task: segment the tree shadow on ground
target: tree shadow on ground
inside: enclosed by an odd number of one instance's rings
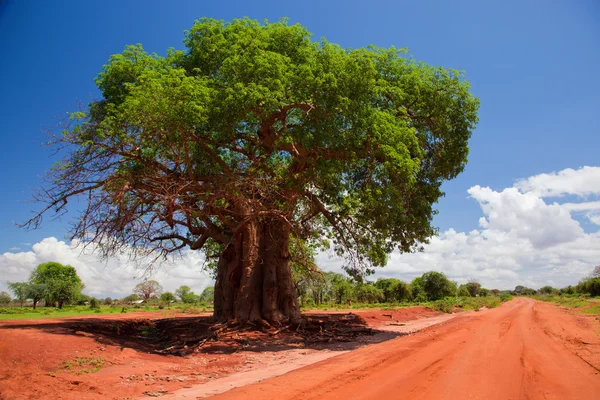
[[[278,327],[253,326],[239,327],[223,324],[215,324],[211,316],[180,317],[159,319],[142,319],[138,318],[114,320],[100,318],[70,319],[57,322],[48,322],[38,321],[30,323],[0,325],[0,330],[13,329],[35,329],[54,334],[91,337],[97,342],[103,345],[129,348],[147,353],[185,355],[195,352],[201,353],[230,354],[242,351],[259,352],[298,349],[326,349],[336,351],[352,350],[363,345],[382,342],[406,334],[398,332],[382,331],[370,328],[364,319],[354,314],[317,314],[305,315],[304,323],[299,325]]]

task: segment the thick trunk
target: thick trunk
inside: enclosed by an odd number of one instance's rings
[[[247,223],[228,245],[220,257],[215,288],[214,315],[217,320],[234,320],[241,324],[257,321],[266,321],[277,324],[289,321],[298,321],[300,315],[291,275],[289,255],[289,229],[284,221],[275,220],[255,221]]]

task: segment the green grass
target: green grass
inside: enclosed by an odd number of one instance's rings
[[[202,304],[197,306],[193,306],[186,304],[174,304],[169,307],[159,308],[159,305],[137,306],[126,306],[120,305],[112,306],[101,306],[100,309],[92,309],[88,306],[66,306],[62,309],[42,307],[39,307],[34,310],[32,307],[16,307],[0,308],[0,320],[32,320],[48,318],[60,318],[94,314],[120,314],[124,309],[126,313],[147,312],[152,312],[161,313],[165,316],[171,313],[183,313],[194,314],[202,312],[212,311],[212,307]]]
[[[63,366],[67,371],[75,373],[79,375],[86,373],[93,373],[99,371],[104,365],[104,361],[102,357],[91,358],[87,357],[77,357],[71,361],[67,361],[63,362]]]
[[[582,310],[582,313],[591,314],[600,314],[600,302],[598,302],[598,304],[593,305],[586,309]]]
[[[583,313],[588,314],[600,314],[600,297],[591,298],[585,295],[578,295],[542,295],[530,296],[539,301],[551,302],[564,307],[571,308],[579,308],[588,307],[580,311]]]
[[[561,306],[572,308],[580,308],[586,306],[590,304],[590,302],[594,302],[594,300],[582,295],[563,295],[559,296],[555,295],[536,295],[531,297],[536,300],[550,302],[557,304]]]
[[[324,303],[318,306],[309,306],[301,307],[301,311],[332,310],[338,310],[376,308],[384,310],[388,310],[411,307],[422,306],[435,310],[449,313],[453,312],[456,307],[462,310],[477,310],[484,306],[488,308],[493,308],[505,301],[512,300],[512,296],[488,296],[486,297],[449,297],[440,300],[427,302],[397,303],[356,303],[348,304]]]
[[[412,307],[422,305],[421,303],[362,303],[354,302],[350,304],[344,303],[341,304],[329,302],[327,303],[323,303],[319,305],[309,305],[301,306],[301,311],[333,310],[363,309],[367,309],[371,308],[387,310],[402,308]]]
[[[494,308],[500,305],[504,301],[508,301],[512,299],[512,297],[485,296],[487,297],[448,297],[436,301],[428,302],[427,307],[441,312],[450,313],[454,312],[455,308],[462,310],[478,310],[483,307],[490,308]]]

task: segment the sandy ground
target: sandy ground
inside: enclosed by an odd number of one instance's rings
[[[216,400],[261,399],[481,399],[600,399],[600,335],[597,317],[572,314],[552,304],[520,298],[494,309],[463,314],[441,325],[436,325],[409,336],[405,336],[359,349],[259,383],[235,389],[210,398]]]
[[[121,322],[143,328],[149,320],[167,317],[183,319],[199,317],[180,314],[146,313],[80,316],[61,319],[46,319],[31,321],[0,321],[0,399],[105,399],[164,398],[187,398],[186,391],[195,391],[194,398],[200,398],[276,376],[355,349],[394,338],[446,320],[453,316],[437,313],[420,306],[395,310],[351,310],[376,331],[374,335],[360,336],[351,342],[336,342],[308,345],[294,341],[272,339],[243,346],[217,345],[185,357],[157,354],[128,332],[119,332]],[[100,325],[117,330],[110,335],[96,328]],[[349,312],[338,311],[325,314],[340,314]]]

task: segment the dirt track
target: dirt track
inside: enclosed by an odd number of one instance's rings
[[[211,398],[216,400],[259,399],[500,399],[600,399],[600,346],[597,320],[574,315],[551,304],[539,303],[529,299],[517,299],[496,309],[465,314],[439,326],[433,327],[409,337],[403,337],[360,349],[289,373],[285,375],[231,391]]]

